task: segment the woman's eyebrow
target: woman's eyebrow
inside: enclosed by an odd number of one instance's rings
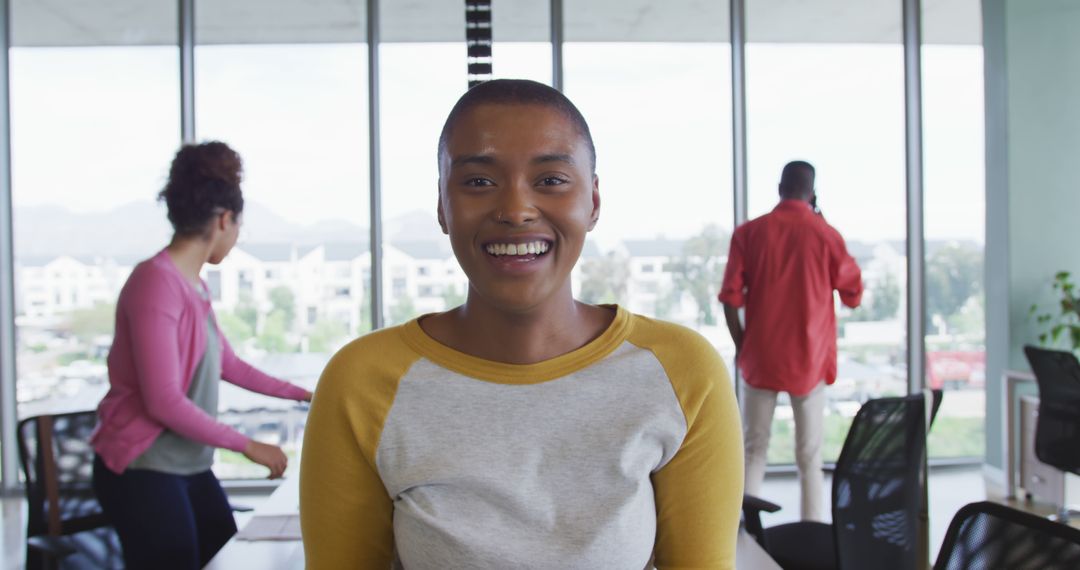
[[[572,166],[576,164],[573,158],[570,154],[543,154],[532,159],[532,164],[539,164],[551,162],[562,162]]]
[[[495,163],[495,158],[490,155],[473,154],[475,155],[464,155],[455,157],[452,159],[451,166],[460,166],[470,164],[480,164],[489,165]]]

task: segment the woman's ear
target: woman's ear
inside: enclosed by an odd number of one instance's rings
[[[592,199],[592,210],[590,218],[590,222],[587,229],[590,231],[594,228],[598,221],[599,217],[601,200],[600,200],[598,175],[593,174],[593,187],[591,199]]]
[[[449,234],[444,212],[443,206],[440,192],[437,202],[437,214],[438,222],[442,231],[445,236]]]

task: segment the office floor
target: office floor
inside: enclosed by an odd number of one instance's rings
[[[932,557],[936,554],[952,516],[962,505],[987,498],[981,465],[934,469],[931,474],[929,495]],[[0,500],[0,525],[3,535],[0,544],[0,569],[23,569],[25,511],[24,500],[20,497],[6,497]],[[799,487],[796,475],[773,475],[766,479],[763,489],[763,497],[779,504],[784,508],[780,512],[763,516],[763,524],[767,526],[799,520]],[[244,495],[234,497],[233,502],[255,507],[261,503],[261,497]],[[237,514],[238,525],[244,524],[250,515]],[[830,496],[830,479],[826,478],[826,497]]]

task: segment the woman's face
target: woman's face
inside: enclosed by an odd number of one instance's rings
[[[232,211],[226,210],[213,219],[211,237],[211,251],[208,262],[215,265],[221,263],[235,245],[238,239],[241,222],[241,217]]]
[[[539,309],[549,300],[571,299],[570,274],[579,257],[587,234],[595,224],[599,213],[598,183],[593,173],[586,142],[573,123],[557,110],[543,105],[486,104],[468,111],[455,124],[440,163],[440,196],[438,212],[443,232],[448,234],[457,259],[470,280],[469,303],[482,302],[507,312],[521,313]]]

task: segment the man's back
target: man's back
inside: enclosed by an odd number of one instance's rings
[[[773,211],[737,228],[733,237],[720,300],[727,305],[746,308],[746,330],[738,362],[748,383],[755,387],[801,395],[807,393],[822,379],[831,384],[836,378],[836,330],[832,291],[839,290],[843,304],[853,307],[859,304],[862,292],[861,271],[846,250],[842,237],[802,200],[783,200]]]

